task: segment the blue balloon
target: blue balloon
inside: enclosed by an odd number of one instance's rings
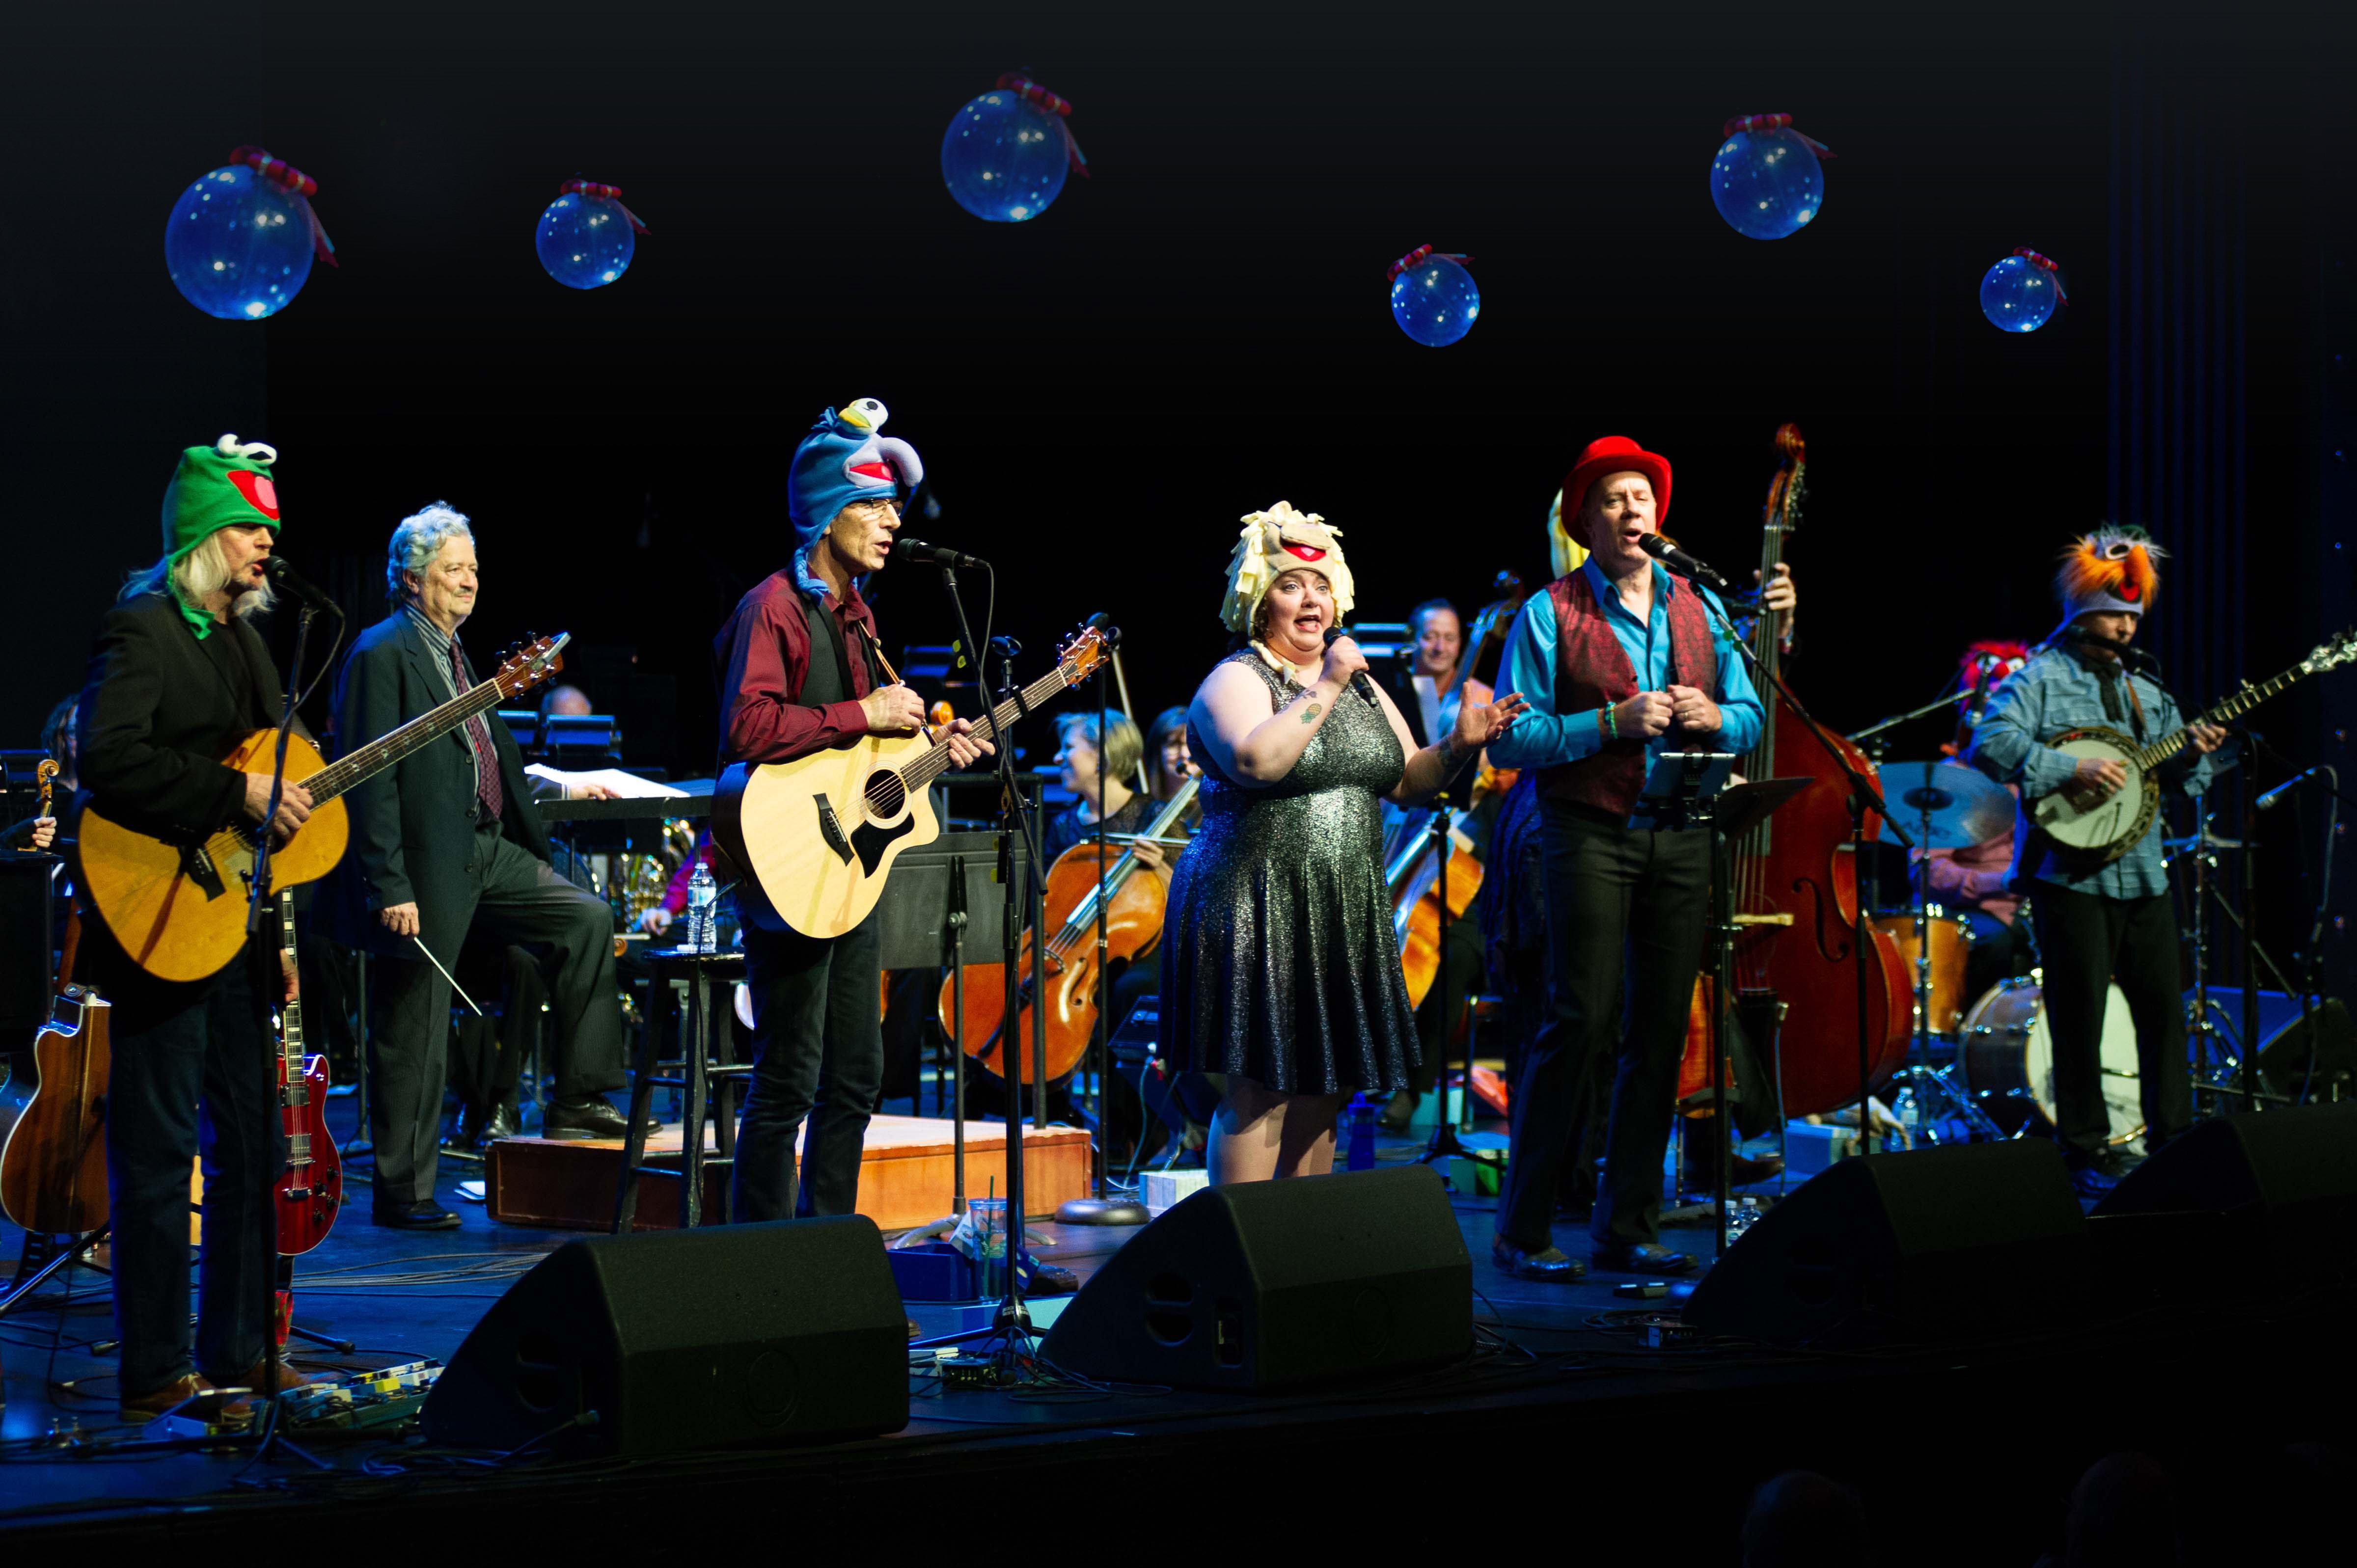
[[[1400,274],[1391,284],[1391,306],[1396,322],[1412,339],[1427,346],[1443,347],[1458,341],[1470,330],[1480,312],[1480,293],[1468,269],[1449,258],[1433,253]]]
[[[1979,298],[1982,310],[1991,323],[2004,331],[2024,333],[2035,330],[2048,320],[2054,310],[2058,293],[2053,274],[2019,256],[2007,256],[1987,270],[1980,286]]]
[[[957,112],[943,138],[941,157],[942,174],[950,193],[963,209],[988,221],[1020,222],[1036,217],[1056,199],[1066,181],[1070,165],[1069,142],[1059,117],[1028,102],[1015,91],[999,88],[974,98]]]
[[[174,209],[167,229],[166,253],[170,279],[190,304],[218,319],[257,320],[271,317],[292,300],[307,281],[315,256],[312,227],[307,199],[241,165],[217,168],[193,182]]]
[[[1714,157],[1710,172],[1710,195],[1718,213],[1738,232],[1758,240],[1778,240],[1796,232],[1816,216],[1823,201],[1823,177],[1818,158],[1804,138],[1788,127],[1762,132],[1738,131],[1727,138]]]
[[[552,277],[567,287],[587,290],[615,282],[629,266],[635,250],[635,234],[628,215],[617,200],[574,192],[559,196],[542,214],[535,231],[535,248],[540,262]]]

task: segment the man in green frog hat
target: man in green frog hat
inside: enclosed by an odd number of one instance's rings
[[[250,1418],[251,1405],[213,1392],[221,1385],[257,1388],[265,1369],[264,1271],[275,1265],[258,1242],[272,1182],[284,1162],[271,1074],[270,1007],[296,988],[271,925],[223,970],[198,983],[167,983],[146,973],[99,920],[86,927],[84,974],[112,1004],[112,1069],[106,1093],[114,1300],[121,1345],[120,1412],[140,1421],[190,1400],[189,1412],[228,1424]],[[260,823],[270,802],[270,773],[243,772],[221,761],[250,733],[275,725],[283,702],[280,679],[249,617],[272,602],[264,568],[281,528],[271,447],[227,436],[182,452],[162,504],[163,558],[129,579],[99,630],[77,719],[81,806],[120,825],[179,844],[199,844],[225,828]],[[208,1182],[194,1357],[188,1324],[187,1248],[189,1166],[201,1155]],[[272,826],[281,841],[308,817],[312,797],[289,782]],[[281,1367],[281,1388],[303,1380]]]

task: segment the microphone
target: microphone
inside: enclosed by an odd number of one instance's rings
[[[1991,678],[1998,661],[1995,655],[1983,654],[1978,660],[1978,668],[1971,701],[1968,725],[1976,728],[1984,714],[1992,682]]]
[[[298,574],[284,557],[274,554],[264,559],[264,575],[276,590],[291,594],[308,605],[330,611],[339,611],[340,607],[333,598]]]
[[[1365,671],[1361,669],[1351,676],[1351,686],[1371,705],[1380,708],[1381,704]],[[1349,634],[1338,624],[1328,628],[1323,635],[1324,645],[1330,649],[1336,641]]]
[[[2277,786],[2262,793],[2254,803],[2254,811],[2263,812],[2274,808],[2282,797],[2322,769],[2322,764],[2306,769]]]
[[[2072,625],[2061,633],[2061,640],[2106,650],[2124,663],[2133,663],[2141,668],[2149,668],[2154,662],[2153,656],[2131,644],[2120,643],[2088,629]]]
[[[1724,594],[1736,592],[1716,570],[1671,543],[1657,532],[1649,532],[1640,536],[1638,542],[1641,549],[1673,570]]]
[[[985,568],[988,564],[979,558],[909,537],[896,540],[891,553],[898,559],[954,569]]]

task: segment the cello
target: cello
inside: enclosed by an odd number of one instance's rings
[[[1042,926],[1053,930],[1043,953],[1048,996],[1045,1081],[1052,1083],[1073,1070],[1092,1042],[1102,1001],[1095,945],[1099,868],[1097,844],[1088,840],[1063,853],[1047,871]],[[1018,1017],[1012,1032],[1003,1028],[1006,987],[1002,962],[965,964],[965,1036],[957,1043],[966,1055],[1011,1083],[1029,1082],[1029,1054],[1020,1047],[1030,1035],[1032,951],[1039,932],[1026,932],[1018,958]],[[1137,876],[1140,865],[1134,847],[1125,850],[1105,871],[1107,962],[1133,961],[1159,940],[1166,909],[1167,888],[1157,875]],[[1189,778],[1135,837],[1157,841],[1176,824],[1200,788],[1200,778]],[[953,974],[942,981],[936,1009],[943,1032],[956,1038]]]
[[[1436,980],[1439,962],[1439,880],[1429,836],[1429,811],[1408,811],[1401,828],[1393,832],[1385,869],[1386,885],[1393,899],[1394,929],[1411,1006],[1420,1008]],[[1506,633],[1528,596],[1519,576],[1508,569],[1498,574],[1492,589],[1501,596],[1479,613],[1456,690],[1460,695],[1477,682],[1479,668],[1492,650],[1501,648]],[[1455,840],[1449,858],[1447,887],[1450,921],[1465,918],[1482,886],[1484,864],[1451,828]],[[1492,794],[1501,795],[1516,782],[1517,772],[1483,767],[1458,814],[1463,818]]]
[[[1746,779],[1809,778],[1809,787],[1732,844],[1736,984],[1741,996],[1771,993],[1782,1014],[1778,1057],[1785,1116],[1821,1114],[1854,1101],[1858,1090],[1858,941],[1871,943],[1864,973],[1869,1072],[1878,1082],[1903,1064],[1910,1036],[1911,982],[1896,940],[1862,920],[1846,777],[1801,720],[1782,714],[1784,701],[1771,682],[1760,693],[1765,716],[1759,742],[1738,767]],[[1805,445],[1796,425],[1785,423],[1775,432],[1779,466],[1770,482],[1763,514],[1762,582],[1772,579],[1788,535],[1797,529],[1804,493]],[[1749,639],[1761,669],[1775,676],[1781,657],[1775,615],[1761,614]],[[1870,779],[1878,777],[1874,762],[1843,738],[1832,737],[1851,767]]]

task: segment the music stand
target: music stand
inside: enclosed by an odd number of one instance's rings
[[[1728,1106],[1724,1022],[1732,1004],[1734,942],[1740,929],[1733,918],[1728,844],[1808,787],[1809,779],[1783,779],[1729,784],[1737,756],[1728,753],[1670,752],[1654,760],[1635,810],[1657,829],[1705,829],[1709,834],[1711,920],[1707,929],[1713,996],[1706,1013],[1713,1118],[1712,1165],[1717,1256],[1727,1251],[1732,1127]]]

